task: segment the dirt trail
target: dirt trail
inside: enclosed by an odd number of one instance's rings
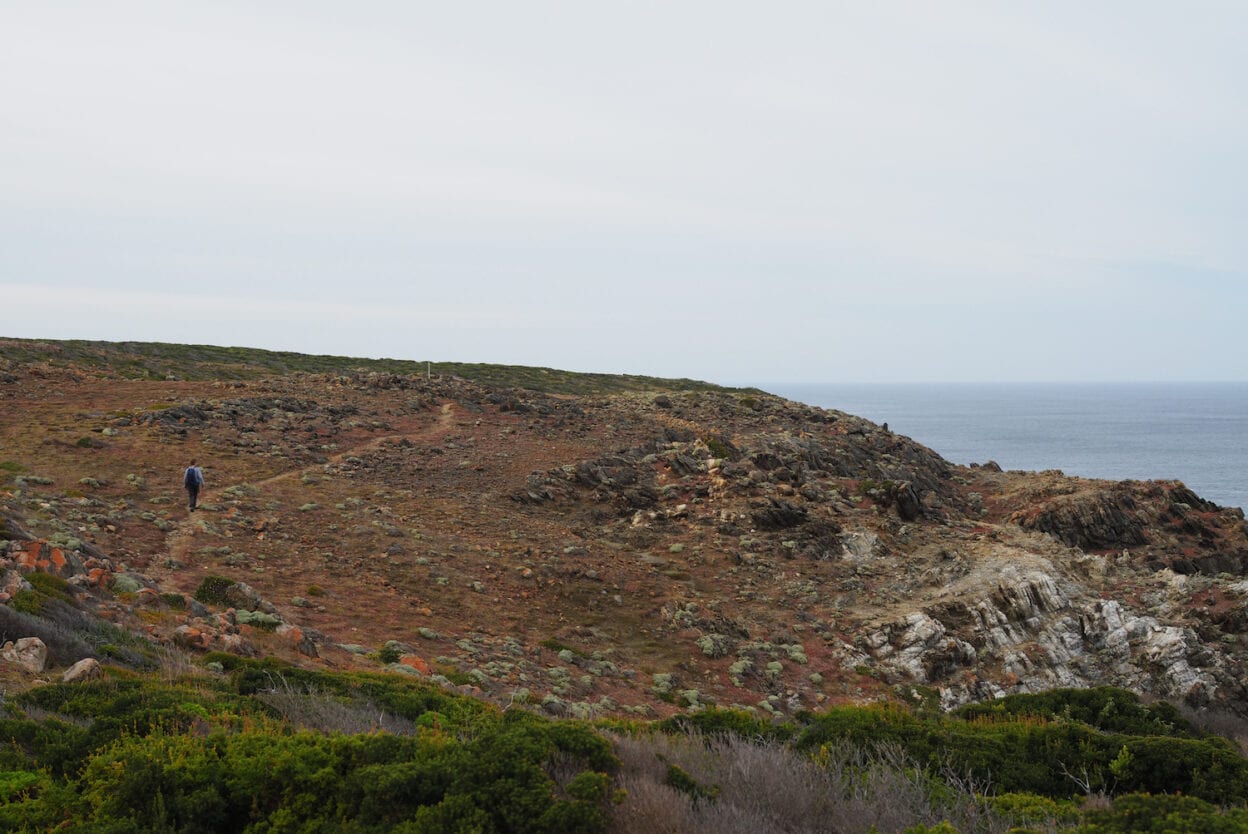
[[[373,438],[332,455],[323,463],[294,468],[253,483],[254,487],[262,489],[272,484],[298,476],[312,468],[340,462],[351,456],[376,449],[385,444],[404,440],[415,441],[427,441],[444,436],[454,428],[456,413],[453,402],[442,403],[437,420],[433,425],[414,433],[396,434]],[[166,538],[169,559],[186,564],[196,532],[204,530],[205,521],[202,517],[188,512],[187,517],[178,523]],[[229,489],[231,485],[224,485],[215,490],[219,492]]]

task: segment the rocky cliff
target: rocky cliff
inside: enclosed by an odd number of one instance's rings
[[[183,378],[126,379],[118,356],[100,363],[37,361],[25,353],[0,364],[0,599],[0,637],[44,639],[53,671],[88,656],[117,665],[193,661],[209,651],[278,655],[299,663],[424,675],[505,703],[524,699],[556,714],[660,714],[712,704],[783,713],[836,701],[902,696],[954,704],[1020,691],[1110,683],[1193,705],[1245,710],[1248,531],[1240,511],[1215,507],[1176,482],[1108,482],[949,464],[923,445],[859,418],[754,392],[672,385],[566,394],[457,377],[368,372],[272,373],[233,379],[203,362]],[[209,483],[201,511],[186,512],[179,474],[192,456],[204,464]]]

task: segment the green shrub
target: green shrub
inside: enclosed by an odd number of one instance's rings
[[[1004,793],[989,798],[988,803],[993,811],[1009,820],[1015,826],[1038,824],[1043,825],[1072,824],[1080,821],[1080,812],[1076,803],[1070,800],[1056,800],[1030,793]]]
[[[1080,834],[1237,834],[1248,830],[1248,811],[1241,808],[1221,812],[1214,806],[1195,797],[1167,794],[1151,796],[1136,794],[1117,798],[1110,809],[1090,811],[1086,816],[1086,822]]]
[[[264,716],[265,707],[235,693],[267,675],[270,684],[301,671],[265,661],[240,660],[229,682],[197,679],[193,685],[170,685],[134,678],[42,687],[16,696],[14,705],[65,718],[0,719],[0,734],[10,741],[0,749],[0,830],[50,830],[69,820],[73,830],[109,832],[340,831],[367,834],[396,831],[602,832],[606,827],[612,773],[619,767],[608,743],[585,724],[558,723],[519,711],[508,712],[398,676],[313,673],[290,685],[318,685],[347,697],[364,697],[390,711],[438,716],[409,737],[378,733],[351,735],[294,731]],[[546,772],[553,761],[580,770],[562,790]]]
[[[432,805],[418,807],[411,820],[400,824],[392,829],[396,834],[438,834],[442,832],[451,832],[469,834],[473,832],[489,832],[495,830],[490,815],[483,809],[477,806],[470,797],[462,795],[451,795]]]
[[[46,597],[35,590],[23,589],[16,592],[7,603],[12,610],[25,614],[39,616],[43,614]]]
[[[611,783],[609,774],[591,771],[583,771],[571,780],[565,787],[566,793],[573,798],[587,802],[600,802],[607,798]]]
[[[188,607],[184,594],[169,592],[160,594],[161,600],[169,607],[175,610],[184,610]]]
[[[698,782],[684,770],[677,765],[673,764],[668,766],[664,781],[668,786],[687,795],[696,804],[701,801],[713,801],[720,794],[720,787],[712,785],[704,785]]]
[[[41,572],[33,572],[25,576],[26,581],[36,590],[46,596],[60,599],[66,602],[73,602],[73,593],[70,585],[65,579],[52,574]]]
[[[228,604],[228,592],[237,583],[233,580],[225,577],[210,575],[205,577],[193,595],[196,600],[204,604],[219,605]]]
[[[0,802],[10,802],[24,792],[29,792],[45,780],[38,773],[23,770],[15,771],[0,771]]]
[[[858,482],[857,491],[865,497],[869,497],[886,506],[893,504],[896,500],[898,487],[897,483],[891,480],[880,481],[869,479],[863,479]]]
[[[702,439],[708,449],[715,458],[724,459],[735,460],[739,457],[739,453],[735,446],[724,437],[712,435],[706,435]]]
[[[1226,740],[1218,738],[1195,739],[1171,736],[1138,736],[1102,732],[1079,721],[1051,722],[1005,716],[998,720],[967,721],[936,717],[923,719],[900,707],[837,707],[810,718],[794,741],[798,749],[814,750],[839,738],[869,749],[881,744],[899,745],[916,763],[936,773],[945,768],[990,780],[997,791],[1037,793],[1052,798],[1066,798],[1077,790],[1107,791],[1183,791],[1214,802],[1241,801],[1248,793],[1248,763]],[[1123,759],[1124,746],[1130,755]]]
[[[1169,703],[1142,704],[1134,693],[1119,688],[1106,686],[1087,689],[1057,689],[1031,694],[1019,694],[959,708],[954,714],[964,719],[1007,717],[1034,717],[1057,721],[1078,721],[1102,731],[1138,735],[1165,735],[1194,737],[1198,735],[1190,723]]]
[[[246,804],[231,801],[226,785],[219,739],[207,740],[193,735],[162,732],[150,735],[124,737],[92,758],[82,774],[85,821],[100,827],[115,826],[120,822],[137,831],[175,831],[207,834],[212,831],[241,830],[241,824],[246,818]]]
[[[453,684],[457,686],[468,686],[477,684],[478,682],[474,676],[469,673],[461,671],[446,664],[441,664],[435,666],[433,671],[445,678]]]
[[[1248,794],[1248,762],[1226,741],[1217,737],[1201,740],[1157,737],[1125,738],[1118,756],[1109,765],[1116,773],[1120,790],[1147,793],[1182,793],[1221,803],[1242,802]]]
[[[238,655],[225,652],[213,651],[205,654],[200,660],[201,664],[215,663],[219,664],[225,671],[232,671],[246,665],[248,661]]]
[[[568,651],[572,651],[576,654],[576,650],[556,639],[552,637],[541,640],[538,645],[555,652]]]

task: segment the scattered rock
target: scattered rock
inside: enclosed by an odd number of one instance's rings
[[[0,658],[19,667],[32,674],[41,674],[46,667],[48,655],[48,649],[44,641],[36,637],[24,637],[15,641],[7,642],[0,648]]]
[[[62,676],[62,683],[73,683],[98,679],[102,676],[102,668],[99,662],[93,658],[84,658],[67,669]]]

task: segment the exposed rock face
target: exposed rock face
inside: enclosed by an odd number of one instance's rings
[[[948,706],[1012,691],[1037,691],[1058,686],[1118,685],[1149,694],[1199,706],[1219,697],[1237,697],[1243,663],[1205,645],[1193,629],[1166,623],[1115,600],[1093,598],[1077,576],[1060,580],[1040,569],[1022,570],[1007,564],[997,572],[995,587],[987,594],[937,606],[931,614],[920,612],[870,633],[862,642],[883,669],[906,674],[913,681],[942,683],[942,701]],[[975,680],[956,684],[954,672],[973,668]]]
[[[1170,552],[1152,561],[1157,566],[1167,565],[1183,573],[1243,573],[1248,566],[1248,547],[1244,546],[1243,511],[1222,508],[1201,499],[1181,484],[1124,482],[1110,487],[1060,496],[1038,506],[1014,513],[1009,520],[1025,528],[1048,533],[1069,546],[1090,550],[1121,550],[1150,545],[1167,548]],[[1178,544],[1181,539],[1194,540],[1202,545],[1198,550]]]
[[[807,520],[807,512],[804,508],[784,499],[769,498],[753,505],[751,516],[751,521],[755,527],[764,530],[781,530],[798,526]]]
[[[652,453],[646,450],[633,450],[581,463],[545,473],[534,473],[529,476],[525,489],[513,496],[517,500],[533,503],[570,499],[585,490],[595,502],[614,504],[622,511],[653,506],[658,500],[653,468],[646,460]],[[696,470],[699,465],[697,461],[684,455],[673,455],[672,460],[675,465]]]
[[[714,473],[714,485],[722,491],[749,484],[774,484],[816,500],[826,497],[817,488],[818,481],[835,478],[862,478],[878,485],[875,499],[885,506],[892,506],[903,520],[915,520],[923,513],[925,499],[930,505],[962,501],[949,482],[952,470],[945,460],[907,438],[880,431],[870,423],[846,417],[847,431],[819,438],[766,438],[750,444],[739,438],[731,443],[721,437],[701,437],[689,431],[669,430],[650,444],[605,457],[530,475],[524,488],[511,496],[526,503],[571,502],[586,496],[597,502],[615,504],[622,512],[655,505],[661,498],[655,472],[666,470],[681,478]],[[753,523],[762,529],[777,530],[796,526],[806,519],[803,505],[772,496],[754,506]],[[716,452],[729,454],[728,458],[716,458]]]
[[[921,683],[945,677],[958,668],[968,666],[975,661],[976,653],[974,647],[963,641],[948,636],[945,626],[941,622],[922,612],[914,612],[899,623],[885,626],[868,634],[861,640],[861,644],[886,672],[901,673],[889,677],[894,681],[908,679]]]
[[[875,533],[864,530],[857,530],[845,533],[841,538],[842,554],[846,560],[863,562],[882,555],[884,550],[880,537]]]
[[[1119,489],[1103,491],[1069,498],[1059,498],[1041,507],[1033,514],[1023,516],[1017,520],[1022,526],[1050,534],[1069,546],[1090,549],[1120,549],[1144,544],[1147,540],[1145,533],[1147,524],[1130,492]]]
[[[913,484],[908,481],[904,481],[897,485],[895,496],[895,501],[899,517],[906,521],[914,521],[922,514],[923,506],[919,495]]]

